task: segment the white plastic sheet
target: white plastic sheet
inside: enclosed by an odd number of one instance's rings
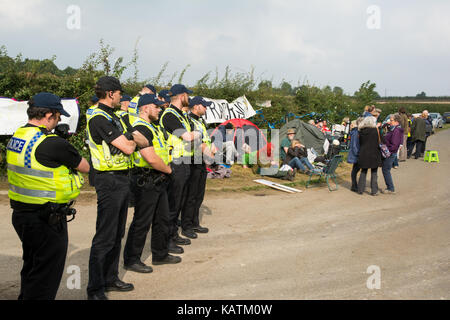
[[[13,135],[16,129],[24,125],[28,122],[28,117],[26,111],[28,107],[27,101],[17,101],[13,99],[5,98],[0,98],[0,135]],[[61,116],[61,123],[65,123],[69,125],[70,128],[69,133],[75,133],[77,127],[80,114],[79,107],[76,99],[62,99],[62,104],[64,108],[70,115],[70,117]]]

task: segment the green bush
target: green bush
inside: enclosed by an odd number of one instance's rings
[[[99,51],[88,56],[80,69],[69,68],[60,71],[54,63],[55,58],[42,60],[23,60],[21,54],[14,58],[9,57],[4,46],[0,47],[0,96],[27,100],[36,93],[46,91],[65,98],[77,98],[81,110],[78,132],[69,139],[85,158],[88,154],[84,144],[86,123],[84,115],[89,105],[90,97],[94,95],[93,87],[100,76],[109,75],[121,78],[124,71],[131,68],[133,72],[133,77],[122,81],[125,92],[133,96],[149,81],[159,89],[168,88],[175,83],[181,83],[190,65],[186,66],[180,73],[175,72],[165,84],[161,81],[169,63],[164,64],[156,76],[145,81],[139,82],[137,66],[138,57],[137,42],[131,62],[125,63],[122,57],[111,59],[114,49],[101,40]],[[206,73],[192,88],[194,94],[216,99],[224,99],[231,101],[241,96],[245,95],[256,111],[258,103],[270,100],[273,107],[261,109],[261,113],[250,119],[263,129],[269,129],[269,122],[279,128],[287,114],[304,115],[312,112],[332,123],[340,122],[346,115],[354,119],[360,114],[365,105],[374,103],[379,96],[375,89],[376,85],[368,81],[362,84],[359,90],[353,96],[345,95],[340,87],[328,87],[320,88],[306,84],[296,88],[284,81],[277,87],[273,87],[272,82],[267,80],[256,81],[253,68],[248,72],[232,72],[228,65],[221,79],[218,70]],[[397,110],[400,105],[405,106],[410,113],[419,112],[426,108],[431,112],[444,112],[450,110],[449,104],[416,104],[403,101],[401,103],[391,102],[384,104],[376,103],[382,109],[384,116]],[[5,159],[5,147],[9,137],[1,136],[0,141],[0,158]],[[5,173],[6,161],[1,161],[0,172]]]

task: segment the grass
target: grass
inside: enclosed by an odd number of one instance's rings
[[[305,174],[297,173],[293,181],[283,180],[254,174],[251,168],[243,168],[242,165],[236,164],[231,168],[232,172],[230,178],[220,179],[207,179],[206,190],[208,192],[248,192],[268,189],[272,189],[270,187],[256,183],[252,180],[259,179],[263,179],[291,187],[304,187],[309,178],[309,176]],[[352,165],[347,163],[346,162],[346,153],[342,153],[344,156],[344,161],[340,163],[336,171],[339,180],[345,179],[350,176]],[[95,191],[95,189],[89,185],[87,173],[83,175],[85,179],[85,183],[82,188],[83,191]],[[0,178],[0,189],[4,190],[8,190],[8,184],[6,176]],[[311,184],[315,184],[318,177],[313,177]],[[323,178],[321,181],[321,186],[326,187],[326,183],[323,183]]]
[[[297,173],[293,181],[284,180],[262,176],[253,173],[252,169],[248,168],[244,168],[240,165],[234,165],[231,169],[232,173],[230,178],[220,179],[207,179],[206,191],[221,192],[232,192],[253,191],[266,189],[270,189],[270,187],[258,184],[252,180],[261,179],[261,178],[291,187],[297,187],[301,186],[304,187],[309,178],[309,176],[305,174]],[[340,179],[345,176],[350,176],[352,165],[342,161],[336,171],[339,180]],[[311,183],[314,184],[318,177],[314,177]],[[322,185],[326,188],[326,182]]]

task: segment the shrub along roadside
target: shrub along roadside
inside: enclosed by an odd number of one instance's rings
[[[325,119],[331,123],[340,123],[344,117],[356,118],[365,105],[374,103],[384,111],[380,117],[384,118],[387,114],[396,112],[400,106],[406,107],[408,112],[413,113],[427,109],[431,112],[442,112],[450,111],[450,104],[416,104],[406,101],[400,103],[392,102],[381,104],[375,102],[379,95],[375,92],[376,85],[367,80],[352,96],[346,95],[341,88],[326,86],[322,88],[307,84],[295,87],[284,81],[278,87],[274,87],[271,81],[255,79],[254,67],[248,72],[232,72],[228,65],[221,79],[218,70],[207,73],[191,87],[195,95],[201,95],[210,98],[232,101],[240,96],[245,95],[255,110],[259,109],[258,104],[265,101],[270,100],[273,107],[261,109],[262,115],[257,115],[250,119],[262,129],[269,129],[269,122],[279,128],[288,113],[302,115],[313,112],[319,117]],[[159,89],[168,88],[175,83],[181,83],[189,65],[179,73],[175,73],[165,83],[161,82],[168,63],[164,64],[159,72],[155,77],[141,81],[137,81],[137,69],[138,53],[135,47],[132,60],[126,64],[122,57],[113,60],[114,49],[101,40],[99,52],[89,55],[80,69],[67,68],[60,71],[54,63],[55,58],[42,60],[23,59],[21,54],[14,58],[8,56],[6,48],[0,46],[0,96],[14,98],[20,100],[27,100],[36,93],[46,91],[65,98],[78,98],[81,112],[78,132],[69,139],[85,158],[88,154],[84,143],[86,122],[84,115],[89,105],[89,99],[94,93],[93,88],[98,78],[104,75],[111,75],[121,78],[125,70],[130,69],[134,70],[133,77],[122,81],[125,92],[133,97],[145,83],[151,82]],[[0,172],[4,174],[6,166],[5,155],[6,144],[10,137],[0,136]]]

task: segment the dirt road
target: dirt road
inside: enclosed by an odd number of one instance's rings
[[[349,177],[343,177],[338,191],[330,193],[324,184],[306,190],[302,193],[293,195],[271,190],[243,193],[207,194],[202,224],[210,228],[210,233],[202,235],[186,248],[181,265],[155,266],[152,274],[139,274],[120,270],[121,278],[135,284],[134,292],[108,294],[111,299],[450,299],[450,129],[429,137],[428,148],[439,151],[440,163],[426,163],[422,160],[409,160],[400,164],[400,168],[392,172],[398,194],[373,197],[367,194],[361,196],[349,191]],[[85,299],[88,274],[88,261],[90,246],[94,232],[96,215],[95,196],[88,201],[77,204],[79,215],[69,226],[69,250],[66,266],[79,265],[81,272],[81,289],[67,289],[68,274],[64,274],[57,299]],[[11,210],[3,195],[0,210],[0,299],[16,299],[19,291],[19,274],[22,264],[20,242],[11,224]],[[366,272],[369,266],[380,267],[380,289],[367,289],[367,279],[373,275]],[[151,265],[151,256],[147,246],[143,260]],[[379,169],[379,186],[385,188],[383,177]],[[128,220],[129,225],[133,213],[130,209]]]

